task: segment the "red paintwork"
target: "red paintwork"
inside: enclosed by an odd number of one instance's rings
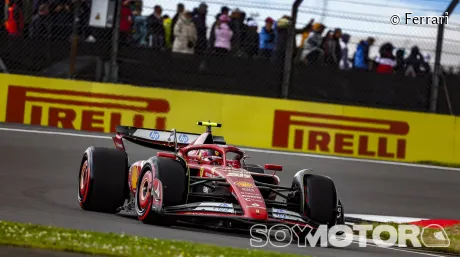
[[[198,145],[194,144],[180,149],[178,154],[188,162],[190,168],[195,169],[200,169],[199,176],[204,177],[224,177],[230,185],[230,189],[232,193],[238,200],[244,214],[243,216],[255,220],[268,220],[268,215],[264,199],[259,190],[254,184],[254,180],[251,173],[241,168],[241,163],[227,160],[227,154],[230,152],[245,156],[245,153],[237,147],[218,145]],[[222,158],[221,165],[213,165],[201,160],[197,152],[202,149],[210,149],[219,152],[219,154]],[[279,184],[279,179],[276,175],[262,174],[256,174],[260,176],[272,176]],[[201,137],[196,140],[199,141]]]
[[[90,167],[88,164],[88,160],[86,160],[82,167],[80,178],[80,186],[79,191],[81,199],[79,202],[80,206],[83,206],[86,201],[88,193],[91,176],[90,173]]]
[[[282,167],[281,165],[271,164],[265,164],[264,168],[267,170],[280,171],[282,171]]]
[[[125,151],[125,149],[124,144],[122,139],[123,137],[123,135],[118,134],[114,137],[112,137],[114,143],[116,148],[121,150],[124,151]]]
[[[158,152],[157,155],[159,157],[169,158],[172,159],[176,159],[176,155],[172,153],[160,152]]]
[[[239,202],[244,214],[241,216],[254,220],[266,221],[269,220],[264,198],[259,190],[255,185],[255,182],[252,176],[265,176],[274,178],[274,184],[279,184],[280,180],[278,176],[270,174],[251,173],[246,170],[241,168],[241,163],[237,160],[227,160],[228,153],[237,154],[241,156],[246,156],[242,150],[234,146],[211,144],[203,144],[210,134],[206,132],[188,145],[180,146],[177,155],[185,159],[191,169],[195,169],[200,170],[198,176],[205,177],[225,177],[230,186],[230,189],[232,193]],[[136,178],[139,178],[140,173],[145,161],[138,161],[130,167],[128,180],[130,189],[132,193],[136,193]],[[213,162],[202,159],[199,152],[204,149],[211,150],[219,153],[219,158],[213,160],[220,165],[213,164]],[[196,214],[226,216],[235,216],[235,214],[217,213],[184,212],[181,214]],[[151,183],[160,189],[162,188],[156,178],[153,170]],[[175,158],[175,155],[171,153],[158,153],[157,156],[169,158]],[[265,165],[272,170],[282,170],[282,166],[273,164]],[[114,138],[114,142],[119,139],[123,136]],[[270,195],[270,199],[276,197],[276,195]],[[160,202],[156,203],[160,206],[162,197],[160,197]],[[156,144],[155,140],[149,142]],[[294,224],[305,224],[301,223],[291,223]],[[151,206],[152,203],[147,203]]]

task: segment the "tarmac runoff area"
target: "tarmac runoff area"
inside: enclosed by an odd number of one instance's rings
[[[115,215],[87,212],[81,210],[76,200],[78,169],[83,151],[90,145],[108,147],[114,147],[108,134],[94,134],[63,130],[18,125],[0,124],[0,161],[3,167],[0,176],[0,219],[78,229],[106,232],[124,233],[142,236],[181,240],[242,248],[249,248],[249,237],[228,233],[188,227],[163,228],[144,225],[134,217],[124,214]],[[283,171],[278,173],[283,185],[289,185],[295,172],[304,168],[312,168],[315,172],[329,176],[335,181],[346,212],[351,214],[402,217],[422,217],[426,219],[458,219],[460,192],[460,173],[458,169],[399,164],[303,154],[290,154],[261,150],[245,149],[251,157],[251,163],[274,163],[283,165]],[[435,254],[419,252],[412,252],[406,249],[390,248],[381,248],[376,246],[360,247],[355,243],[346,248],[299,248],[295,246],[282,248],[266,247],[265,250],[269,250],[317,256],[430,256],[444,256]],[[42,252],[29,249],[2,247],[0,255],[10,252],[9,256],[44,256]],[[152,150],[129,144],[128,149],[132,161],[146,158],[155,154]],[[47,256],[81,256],[62,253],[62,255],[45,254]]]

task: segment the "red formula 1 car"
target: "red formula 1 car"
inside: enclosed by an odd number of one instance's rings
[[[143,223],[161,225],[171,225],[178,221],[196,222],[200,224],[218,224],[225,227],[248,229],[251,225],[260,224],[271,226],[279,224],[298,225],[314,229],[323,224],[330,226],[344,223],[343,207],[337,194],[335,184],[330,178],[314,174],[308,169],[300,170],[294,176],[290,187],[281,186],[279,178],[275,173],[282,170],[281,165],[267,164],[263,167],[246,163],[247,155],[239,148],[227,145],[224,138],[212,134],[211,127],[221,127],[220,123],[198,122],[198,125],[207,126],[207,131],[202,134],[197,134],[120,126],[117,127],[117,134],[113,138],[115,149],[108,148],[90,147],[84,153],[80,168],[79,179],[78,201],[82,209],[92,211],[116,213],[122,210],[134,212]],[[124,140],[143,146],[163,151],[148,159],[128,164],[128,156],[125,149]],[[274,174],[267,174],[265,170],[273,170]],[[278,202],[277,197],[283,199]]]

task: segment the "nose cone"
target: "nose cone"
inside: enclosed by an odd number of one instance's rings
[[[245,213],[245,215],[249,218],[257,220],[267,220],[268,218],[268,214],[267,210],[265,206],[254,206],[250,203],[246,203],[247,208],[242,208],[246,210]],[[260,204],[255,203],[258,205]]]
[[[254,185],[254,181],[251,179],[245,179],[237,178],[239,179],[229,178],[228,182],[233,185],[233,191],[236,195],[239,201],[245,217],[252,219],[259,220],[268,220],[268,215],[264,199],[261,194],[258,188]]]

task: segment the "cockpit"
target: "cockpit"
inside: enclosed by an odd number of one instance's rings
[[[192,150],[187,152],[185,157],[188,161],[195,162],[198,164],[203,164],[219,166],[226,166],[235,168],[239,168],[244,167],[244,153],[236,148],[230,147],[231,148],[223,147],[216,148],[214,147],[209,147],[209,148],[201,146],[200,149]]]

